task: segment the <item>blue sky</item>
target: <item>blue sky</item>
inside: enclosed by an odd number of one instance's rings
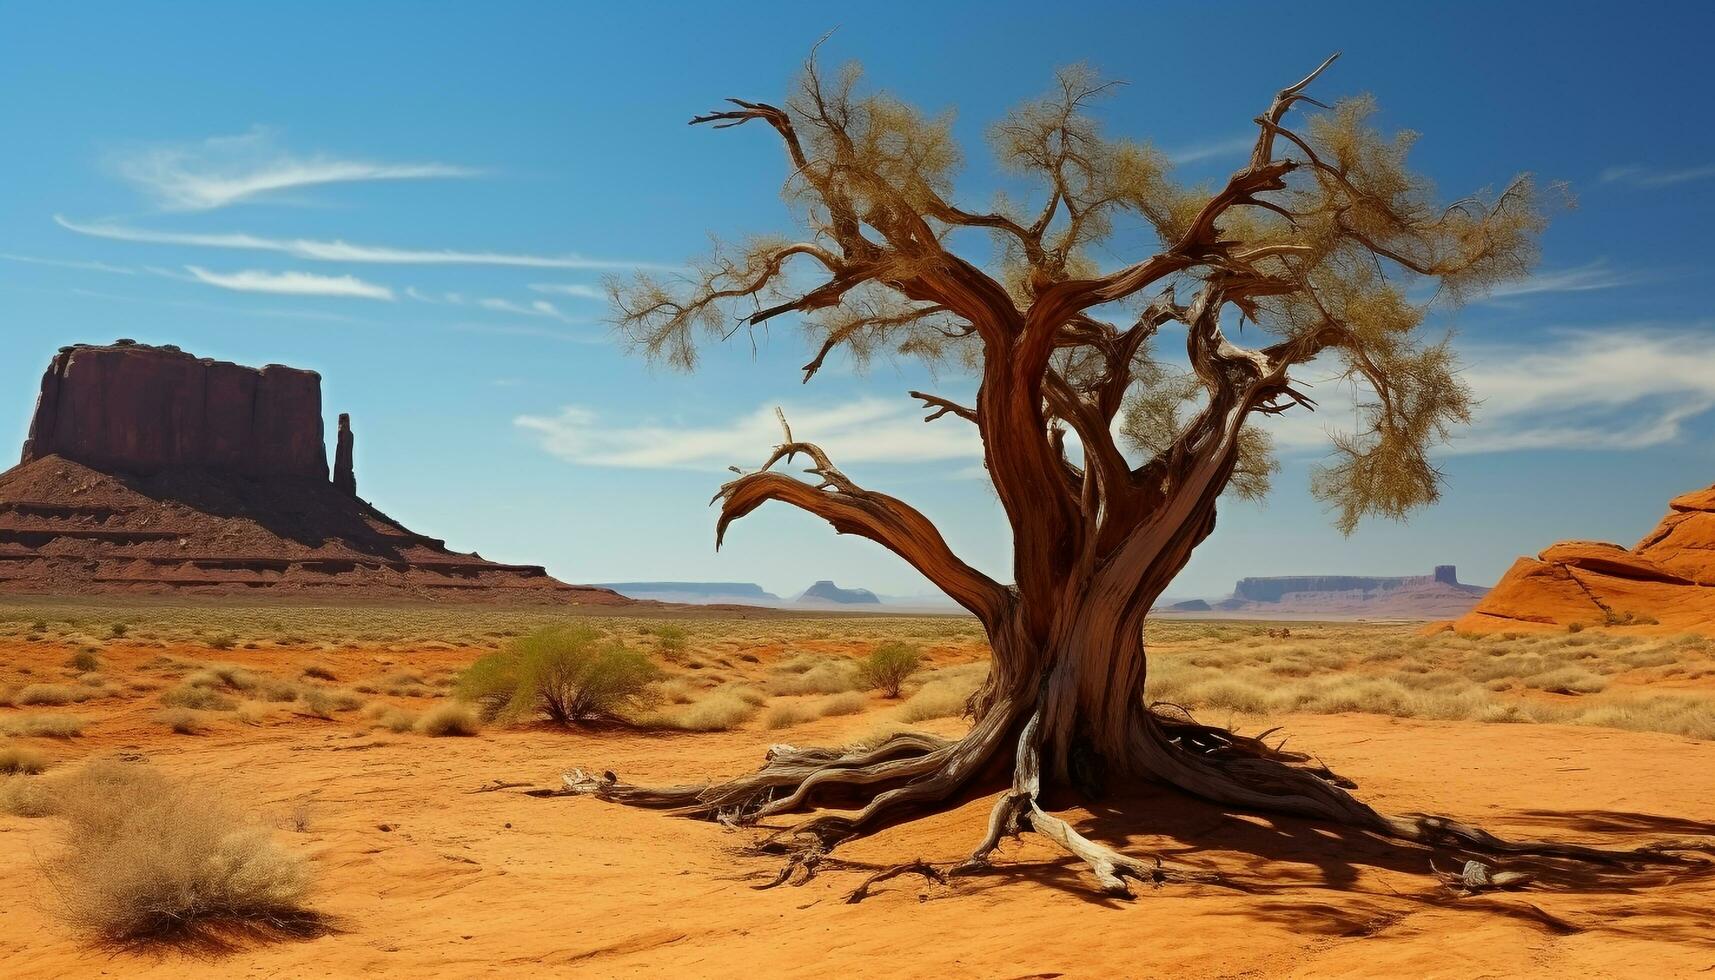
[[[709,236],[789,230],[778,146],[764,130],[706,131],[683,123],[728,95],[778,101],[814,40],[835,26],[824,61],[862,60],[872,82],[927,108],[954,107],[969,150],[960,193],[980,206],[995,188],[981,134],[1005,108],[1041,92],[1056,65],[1083,60],[1130,82],[1104,108],[1110,131],[1151,139],[1190,179],[1224,177],[1272,93],[1336,49],[1345,52],[1317,95],[1375,94],[1386,124],[1423,133],[1413,160],[1451,195],[1502,183],[1520,170],[1570,182],[1579,203],[1548,230],[1540,273],[1436,323],[1455,328],[1484,416],[1443,456],[1446,498],[1405,525],[1374,521],[1343,539],[1305,489],[1323,428],[1341,424],[1338,392],[1319,390],[1328,411],[1281,427],[1284,468],[1266,504],[1232,503],[1172,593],[1214,596],[1242,575],[1323,572],[1405,574],[1455,562],[1466,581],[1492,582],[1515,557],[1567,536],[1632,541],[1656,521],[1670,495],[1715,482],[1715,307],[1710,275],[1715,149],[1707,117],[1706,43],[1715,19],[1708,6],[1489,5],[1263,4],[1003,4],[748,5],[394,4],[5,4],[0,13],[0,337],[0,442],[21,443],[40,371],[60,344],[130,337],[248,363],[283,362],[323,372],[326,413],[354,414],[361,493],[409,525],[495,559],[543,562],[567,580],[744,579],[785,594],[824,577],[893,594],[927,591],[912,571],[879,549],[786,509],[763,509],[735,529],[717,556],[708,500],[730,464],[755,466],[776,440],[769,412],[783,404],[800,436],[825,442],[852,476],[918,504],[970,561],[1007,577],[1006,528],[958,423],[921,424],[904,392],[926,381],[918,368],[878,363],[865,377],[837,367],[801,387],[804,341],[784,326],[751,346],[711,350],[695,377],[652,370],[611,343],[594,289],[607,271],[682,264],[705,250]],[[969,393],[969,381],[942,376],[939,391]]]

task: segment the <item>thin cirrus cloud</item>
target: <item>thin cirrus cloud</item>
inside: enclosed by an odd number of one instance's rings
[[[1463,378],[1480,401],[1473,425],[1459,431],[1442,453],[1465,454],[1539,450],[1641,450],[1677,441],[1685,435],[1687,423],[1715,409],[1715,336],[1708,325],[1678,330],[1623,325],[1602,330],[1584,330],[1557,335],[1553,344],[1532,346],[1465,345]],[[1307,388],[1320,405],[1315,413],[1292,412],[1264,421],[1281,450],[1290,454],[1312,454],[1327,449],[1330,431],[1351,431],[1361,395],[1347,382]],[[1315,365],[1302,376],[1314,378]],[[1336,374],[1331,365],[1322,375]]]
[[[1186,146],[1166,152],[1168,158],[1174,165],[1186,165],[1214,158],[1231,156],[1250,151],[1256,145],[1257,139],[1256,135],[1234,137]]]
[[[1715,178],[1715,163],[1675,169],[1667,169],[1636,164],[1608,167],[1599,175],[1602,183],[1620,183],[1641,188],[1655,188],[1671,186],[1688,182]]]
[[[1604,258],[1580,266],[1557,270],[1542,270],[1522,278],[1499,284],[1488,292],[1484,299],[1492,300],[1539,294],[1592,291],[1631,285],[1639,280],[1636,275],[1612,268]]]
[[[619,468],[721,470],[733,464],[757,464],[779,440],[780,430],[773,406],[765,406],[718,424],[680,424],[665,422],[636,425],[615,424],[587,406],[568,406],[552,416],[522,415],[513,420],[516,427],[533,435],[543,450],[566,461],[587,465]],[[796,436],[819,444],[841,465],[877,462],[910,463],[977,460],[983,452],[975,431],[969,424],[925,423],[915,403],[903,398],[895,400],[866,398],[820,407],[786,407],[785,414]]]
[[[404,292],[411,298],[425,303],[479,308],[484,310],[522,316],[545,317],[569,324],[588,322],[567,315],[551,302],[544,300],[534,300],[523,302],[494,297],[469,298],[458,292],[445,292],[438,294],[432,294],[408,286]]]
[[[329,276],[292,271],[276,272],[261,270],[245,270],[229,273],[218,273],[196,265],[186,265],[185,270],[194,281],[233,291],[285,295],[343,297],[391,301],[396,297],[390,288],[365,281],[350,275]]]
[[[136,269],[89,260],[56,259],[8,253],[0,253],[0,260],[21,263],[86,271],[96,271],[114,274],[129,275],[136,275]]]
[[[109,161],[114,171],[166,211],[205,211],[258,200],[278,200],[282,193],[311,187],[345,183],[475,177],[481,172],[473,168],[441,163],[388,163],[335,157],[324,154],[302,156],[279,148],[274,130],[258,126],[247,133],[186,143],[148,145],[118,153]]]
[[[540,293],[601,301],[607,298],[606,292],[599,287],[586,284],[534,283],[528,287],[532,290]]]
[[[55,214],[54,221],[71,232],[98,238],[128,242],[281,253],[302,260],[372,264],[506,266],[511,267],[593,270],[671,268],[638,262],[587,258],[576,255],[549,256],[453,250],[429,250],[360,245],[337,240],[271,238],[241,233],[204,233],[151,230],[109,222],[80,222]]]

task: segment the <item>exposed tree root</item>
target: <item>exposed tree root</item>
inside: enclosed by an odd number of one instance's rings
[[[867,897],[871,888],[881,882],[906,874],[916,874],[935,884],[945,884],[947,880],[946,875],[931,863],[919,859],[914,861],[888,868],[873,874],[846,896],[846,904],[857,904]]]
[[[821,813],[770,834],[757,849],[788,857],[778,874],[759,888],[810,880],[835,846],[936,806],[951,806],[999,775],[1000,750],[1017,731],[1012,780],[992,809],[984,837],[967,859],[946,869],[948,875],[974,875],[992,869],[991,857],[1004,838],[1034,831],[1083,862],[1105,893],[1131,896],[1131,881],[1149,884],[1190,883],[1239,887],[1225,876],[1128,856],[1089,839],[1042,807],[1043,714],[1040,699],[1025,718],[1017,699],[1003,698],[958,742],[910,732],[855,749],[772,747],[761,769],[727,782],[647,788],[620,782],[610,771],[596,778],[577,770],[565,776],[565,793],[583,795],[746,827],[771,817],[823,808],[836,798],[862,804],[854,811]],[[1183,718],[1143,711],[1131,739],[1132,764],[1144,773],[1199,798],[1256,811],[1287,814],[1349,826],[1380,838],[1494,860],[1508,858],[1573,862],[1626,872],[1650,866],[1698,866],[1714,871],[1715,840],[1668,840],[1622,849],[1537,840],[1508,840],[1446,817],[1387,817],[1349,794],[1350,783],[1304,755],[1268,745],[1262,736],[1244,736],[1195,722],[1180,708]],[[1461,894],[1526,886],[1541,875],[1468,859],[1458,875],[1431,870]],[[847,899],[860,902],[871,885],[907,872],[942,881],[943,871],[920,860],[877,872]]]

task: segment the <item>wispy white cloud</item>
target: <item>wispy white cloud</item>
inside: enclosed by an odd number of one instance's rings
[[[1247,136],[1238,136],[1181,147],[1177,149],[1166,151],[1169,160],[1176,165],[1183,165],[1220,157],[1233,156],[1250,151],[1256,144],[1257,138],[1255,134]]]
[[[445,292],[433,294],[408,286],[404,293],[411,298],[426,303],[480,308],[485,310],[516,315],[548,318],[569,324],[587,323],[591,321],[567,315],[551,302],[544,300],[534,300],[522,302],[496,297],[469,298],[458,292]]]
[[[1613,288],[1629,285],[1638,281],[1639,276],[1612,268],[1605,259],[1598,259],[1581,266],[1556,270],[1542,270],[1524,278],[1499,284],[1488,292],[1486,299],[1503,299],[1535,294],[1578,292]]]
[[[1624,325],[1602,330],[1556,334],[1536,346],[1466,345],[1461,352],[1468,367],[1462,376],[1481,401],[1475,422],[1441,451],[1450,455],[1543,449],[1582,450],[1636,450],[1667,444],[1683,438],[1686,423],[1715,409],[1715,323],[1680,330]],[[1265,421],[1282,450],[1293,453],[1317,453],[1327,449],[1329,431],[1351,431],[1360,394],[1348,382],[1333,381],[1307,389],[1320,404],[1316,413],[1292,412]],[[1302,376],[1316,377],[1314,364]]]
[[[614,425],[590,408],[569,405],[553,416],[520,415],[514,425],[536,436],[543,450],[568,461],[591,466],[720,470],[732,464],[756,464],[780,440],[780,429],[772,405],[712,425],[707,421]],[[841,466],[869,462],[913,463],[980,459],[982,450],[974,428],[966,424],[926,423],[912,401],[867,398],[823,407],[785,407],[795,436],[821,445]]]
[[[97,261],[85,260],[54,259],[6,253],[0,253],[0,258],[7,261],[89,271],[97,271],[114,274],[135,275],[136,270]]]
[[[355,263],[436,265],[467,265],[570,269],[638,269],[667,267],[637,262],[587,258],[576,255],[549,256],[453,250],[426,250],[352,244],[340,240],[290,239],[264,237],[241,233],[204,233],[164,231],[138,228],[109,222],[78,222],[57,214],[54,221],[68,230],[93,237],[130,242],[280,253],[304,260]]]
[[[390,288],[365,281],[349,275],[329,276],[294,271],[276,272],[261,270],[245,270],[229,273],[217,273],[199,266],[188,265],[184,268],[195,281],[229,290],[287,295],[347,297],[392,301],[395,295]]]
[[[116,174],[136,186],[162,209],[180,211],[210,210],[257,199],[277,198],[281,192],[337,183],[471,177],[480,172],[471,168],[441,163],[389,163],[343,158],[322,154],[301,156],[278,147],[275,131],[259,126],[242,135],[217,137],[196,142],[141,146],[113,154],[110,163]]]
[[[1637,164],[1609,167],[1600,173],[1600,180],[1605,183],[1621,183],[1642,188],[1658,188],[1693,181],[1715,178],[1715,163],[1676,169],[1667,169]]]
[[[536,283],[529,285],[530,290],[542,293],[602,301],[606,299],[606,293],[600,287],[586,284]]]
[[[487,310],[518,315],[546,317],[569,323],[578,322],[563,313],[549,301],[538,300],[527,303],[521,303],[500,298],[481,298],[476,301],[477,306]]]

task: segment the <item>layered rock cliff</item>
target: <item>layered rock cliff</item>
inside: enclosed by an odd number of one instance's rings
[[[170,346],[152,347],[124,340],[111,345],[76,345],[62,349],[45,372],[21,463],[54,455],[104,470],[149,474],[177,468],[199,468],[256,476],[329,478],[321,410],[320,376],[315,372],[276,365],[254,368],[194,356]]]
[[[341,416],[335,479],[330,481],[323,432],[320,379],[317,373],[273,365],[261,369],[198,358],[172,347],[151,347],[124,341],[110,345],[64,347],[46,371],[21,465],[0,474],[0,593],[237,595],[398,601],[402,599],[617,604],[629,601],[610,590],[559,583],[540,566],[504,564],[449,549],[443,541],[413,532],[356,496],[349,417]]]
[[[1663,520],[1632,549],[1605,542],[1569,541],[1554,544],[1534,558],[1520,557],[1483,601],[1452,625],[1460,631],[1474,632],[1578,626],[1655,627],[1715,634],[1715,486],[1674,497]]]

